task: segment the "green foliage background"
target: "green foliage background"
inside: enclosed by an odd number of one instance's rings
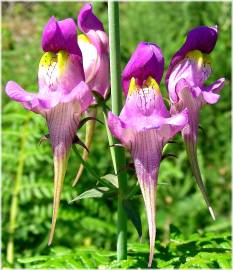
[[[198,153],[203,175],[211,201],[217,215],[217,221],[212,221],[190,171],[185,151],[179,136],[175,138],[181,144],[169,146],[168,151],[177,155],[177,159],[167,159],[161,163],[157,200],[157,235],[154,267],[163,268],[230,268],[231,262],[230,254],[231,245],[230,234],[231,170],[230,166],[231,154],[230,128],[231,116],[230,92],[231,86],[231,7],[230,2],[120,2],[121,47],[122,69],[139,41],[147,41],[156,42],[163,50],[166,68],[172,55],[183,43],[187,32],[198,25],[218,25],[220,30],[217,44],[212,56],[213,73],[209,83],[221,77],[226,77],[226,84],[221,94],[221,99],[218,104],[202,108],[201,123],[205,133],[200,132]],[[52,268],[91,268],[103,265],[113,268],[120,267],[127,268],[146,267],[148,254],[146,217],[141,197],[137,203],[141,214],[143,229],[143,239],[140,245],[136,230],[129,221],[129,259],[120,264],[115,263],[116,227],[116,198],[86,199],[73,204],[67,203],[79,194],[97,185],[95,180],[86,170],[76,188],[72,188],[71,184],[79,165],[76,156],[72,152],[70,159],[61,202],[55,237],[52,248],[47,246],[52,210],[53,184],[53,166],[50,146],[47,142],[38,147],[39,138],[48,132],[43,118],[25,110],[18,104],[9,100],[3,90],[2,101],[2,137],[3,147],[2,160],[3,164],[2,201],[2,243],[3,267]],[[2,10],[2,89],[8,80],[14,80],[30,91],[37,91],[37,73],[39,61],[43,53],[40,44],[41,33],[50,16],[55,15],[58,20],[73,16],[75,20],[82,3],[70,2],[31,2],[25,3],[3,2]],[[107,140],[104,127],[98,123],[88,163],[101,175],[113,172]],[[18,192],[18,207],[13,238],[15,246],[14,255],[14,265],[9,265],[6,259],[6,251],[9,238],[9,221],[13,195]],[[94,2],[94,11],[102,21],[107,32],[107,3]],[[136,178],[131,172],[129,182],[129,186],[136,182]],[[83,127],[78,133],[83,139],[85,130]],[[161,87],[165,97],[167,93],[163,82]],[[14,186],[17,181],[20,186]],[[99,113],[100,120],[103,114]]]

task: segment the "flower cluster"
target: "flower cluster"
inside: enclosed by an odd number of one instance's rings
[[[92,12],[92,5],[86,4],[80,11],[78,17],[78,23],[79,29],[84,33],[77,37],[77,27],[75,21],[70,18],[61,21],[57,21],[55,17],[51,17],[44,29],[42,36],[42,46],[44,53],[39,63],[38,78],[38,86],[39,90],[38,94],[30,93],[24,90],[15,82],[9,81],[6,86],[6,93],[12,99],[21,103],[25,108],[41,115],[45,118],[48,126],[49,134],[48,136],[51,142],[54,158],[54,192],[53,215],[49,243],[50,245],[53,238],[58,211],[62,187],[66,171],[70,148],[75,138],[77,130],[80,124],[81,115],[87,110],[89,106],[95,102],[92,91],[98,92],[101,96],[105,97],[109,88],[109,59],[108,38],[105,32],[102,24]]]
[[[196,151],[200,109],[205,104],[215,104],[219,99],[219,91],[224,87],[224,78],[220,79],[208,86],[204,84],[210,75],[212,70],[209,55],[214,48],[216,43],[218,31],[217,27],[200,26],[190,31],[184,44],[174,55],[168,68],[165,80],[171,104],[169,109],[165,106],[160,89],[160,85],[164,71],[164,58],[161,50],[155,43],[140,42],[131,57],[122,74],[122,86],[126,99],[125,104],[119,116],[115,115],[111,112],[108,113],[108,125],[111,132],[124,146],[131,154],[145,204],[148,222],[150,241],[150,253],[148,267],[152,265],[156,232],[155,218],[156,214],[156,192],[159,169],[162,156],[163,146],[176,134],[181,132],[183,137],[191,167],[192,172],[203,195],[213,219],[215,217],[205,190],[198,164]],[[77,26],[73,19],[69,18],[58,22],[55,17],[51,17],[44,29],[42,36],[42,46],[44,53],[40,61],[38,73],[38,86],[39,90],[37,94],[26,92],[15,82],[9,81],[6,86],[6,93],[12,99],[22,104],[25,108],[43,116],[47,122],[54,158],[54,191],[53,214],[49,241],[50,245],[53,238],[59,206],[62,187],[64,181],[71,145],[77,140],[81,143],[76,134],[81,122],[81,117],[91,105],[96,103],[93,91],[98,93],[104,100],[108,93],[110,79],[109,70],[109,49],[108,38],[102,24],[94,14],[90,4],[85,4],[78,14],[78,27],[83,33],[77,36]]]
[[[143,42],[139,43],[135,51],[132,55],[122,74],[122,85],[124,93],[126,97],[126,102],[119,116],[113,115],[110,111],[108,115],[108,124],[112,133],[130,152],[133,159],[136,172],[142,193],[146,208],[149,229],[150,241],[150,253],[148,266],[151,267],[153,258],[156,231],[155,220],[155,214],[156,186],[163,147],[177,132],[181,131],[187,151],[188,156],[193,174],[203,195],[213,219],[215,219],[214,213],[210,205],[201,176],[197,160],[196,148],[200,109],[206,103],[213,104],[217,102],[219,98],[218,92],[223,88],[224,82],[223,78],[218,80],[209,86],[205,86],[204,83],[211,74],[211,65],[208,54],[213,50],[217,39],[217,27],[210,27],[202,26],[196,28],[189,32],[186,41],[179,51],[173,56],[166,75],[166,84],[169,96],[171,102],[170,111],[165,107],[159,86],[164,70],[164,59],[161,50],[156,44]]]

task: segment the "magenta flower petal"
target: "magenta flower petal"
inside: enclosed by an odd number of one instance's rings
[[[92,9],[92,5],[90,4],[85,4],[81,9],[79,13],[78,20],[78,26],[82,32],[86,33],[90,30],[91,30],[98,31],[96,30],[104,31],[103,25],[102,24],[98,18],[93,14]]]
[[[64,38],[65,42],[65,49],[68,53],[73,54],[79,55],[81,58],[81,51],[77,43],[77,27],[74,20],[70,18],[64,20],[58,21],[58,24],[60,28]]]
[[[67,95],[82,81],[84,81],[84,74],[82,64],[82,62],[78,56],[74,54],[69,54],[64,51],[60,51],[56,54],[49,52],[45,53],[42,57],[40,62],[38,75],[39,85],[39,96],[41,100],[47,100],[47,109],[55,106]]]
[[[209,54],[214,48],[217,40],[218,34],[218,30],[217,26],[210,27],[204,26],[200,26],[191,30],[187,35],[186,41],[185,42],[181,48],[174,54],[171,61],[165,78],[166,84],[167,85],[171,73],[176,64],[182,60],[189,51],[198,50],[202,52],[203,53]]]
[[[89,87],[85,82],[81,51],[78,46],[77,41],[76,25],[72,19],[68,19],[61,21],[57,21],[53,16],[44,29],[42,40],[42,47],[46,52],[42,57],[40,62],[38,74],[39,93],[28,93],[22,89],[19,85],[11,81],[6,84],[6,92],[12,99],[21,103],[26,109],[31,110],[42,115],[46,120],[49,131],[49,138],[51,142],[54,158],[54,191],[53,214],[50,234],[49,239],[49,244],[51,244],[53,238],[60,200],[61,192],[64,180],[70,149],[78,128],[81,116],[93,102],[93,97]]]
[[[137,47],[123,71],[122,76],[122,85],[125,96],[127,96],[128,91],[131,78],[133,77],[136,79],[136,83],[141,87],[144,81],[150,76],[154,78],[159,85],[162,78],[164,67],[164,60],[161,49],[157,45],[152,43],[140,42]]]
[[[45,27],[42,36],[42,47],[45,52],[53,52],[57,53],[58,51],[63,50],[67,51],[68,53],[75,54],[81,56],[81,52],[77,44],[77,28],[75,23],[73,19],[69,18],[61,21],[56,21],[56,17],[51,17],[49,21]]]
[[[23,89],[23,88],[13,81],[9,81],[6,86],[6,92],[9,97],[14,100],[20,102],[28,102],[32,101],[35,97],[35,94],[31,93],[29,93]]]
[[[85,112],[87,109],[91,104],[93,100],[93,98],[90,90],[87,84],[82,81],[68,94],[63,97],[63,102],[65,103],[70,102],[73,100],[75,100],[79,102],[79,104],[81,112]]]
[[[133,131],[125,128],[125,124],[119,117],[115,115],[111,112],[108,112],[108,126],[111,132],[116,138],[122,142],[125,147],[130,149],[130,145],[131,139],[133,135]]]
[[[80,11],[78,17],[78,25],[80,29],[84,34],[78,36],[78,43],[81,49],[83,56],[83,62],[86,81],[91,89],[99,93],[105,98],[107,94],[108,90],[110,86],[109,72],[109,50],[108,37],[104,30],[102,23],[99,20],[92,12],[92,6],[89,4],[85,4],[83,8]]]
[[[219,79],[213,83],[208,86],[204,88],[204,91],[209,92],[218,93],[222,90],[223,86],[224,88],[225,78],[220,78],[222,79]]]
[[[213,104],[217,103],[220,98],[220,95],[218,94],[222,89],[224,86],[225,79],[223,78],[216,81],[210,85],[204,88],[202,94],[203,94],[203,98],[206,103]]]
[[[41,107],[39,106],[39,102],[36,94],[27,92],[19,85],[15,82],[13,81],[9,81],[6,86],[5,90],[7,95],[12,99],[22,104],[26,109],[31,110],[37,113],[41,110]]]
[[[213,104],[217,103],[220,98],[220,95],[210,92],[204,92],[203,90],[203,98],[206,103]]]
[[[129,150],[134,161],[137,176],[140,186],[145,204],[149,229],[150,243],[150,252],[148,266],[151,267],[154,253],[154,248],[156,232],[155,214],[156,187],[159,168],[162,155],[162,150],[167,141],[177,133],[182,130],[188,121],[188,114],[186,109],[171,117],[164,103],[159,87],[159,83],[162,77],[163,72],[164,62],[161,50],[156,44],[141,42],[127,64],[122,76],[122,82],[125,94],[127,95],[126,102],[119,116],[116,116],[109,112],[108,117],[108,126],[113,135]]]
[[[137,176],[140,186],[145,204],[149,229],[150,243],[150,253],[148,265],[151,268],[154,252],[154,246],[156,233],[155,216],[155,209],[156,187],[159,168],[162,155],[162,150],[167,141],[183,128],[187,123],[188,119],[187,114],[187,109],[172,117],[166,108],[164,104],[157,80],[160,82],[163,71],[163,58],[160,50],[155,44],[141,43],[137,48],[130,60],[123,74],[122,81],[126,83],[127,87],[125,94],[127,94],[126,102],[119,116],[116,116],[109,112],[108,117],[108,126],[113,135],[129,150],[134,161]],[[145,54],[145,59],[143,59],[143,51]],[[159,71],[155,74],[154,69]],[[135,53],[139,50],[139,54]]]
[[[182,134],[190,163],[192,172],[202,193],[211,215],[215,220],[215,216],[210,204],[202,179],[198,163],[196,150],[197,146],[198,129],[199,121],[199,114],[202,106],[207,103],[212,104],[217,103],[220,97],[219,92],[224,87],[224,78],[220,79],[208,86],[205,86],[205,82],[210,76],[212,71],[211,62],[208,54],[214,49],[217,39],[218,32],[217,27],[200,26],[190,31],[183,46],[173,56],[166,75],[166,83],[170,99],[172,103],[171,108],[171,113],[176,113],[186,108],[188,109],[189,120],[187,124],[182,130]]]
[[[45,111],[45,117],[47,122],[53,151],[54,159],[54,192],[53,215],[52,222],[49,240],[49,245],[51,244],[54,234],[58,211],[60,200],[61,192],[64,180],[69,153],[69,151],[71,146],[79,124],[80,117],[82,112],[78,101],[73,101],[68,103],[61,103],[56,106],[48,111]]]
[[[134,163],[138,180],[139,182],[145,204],[147,215],[150,239],[150,253],[148,265],[150,268],[153,260],[155,238],[156,234],[155,215],[155,209],[156,187],[159,168],[162,155],[162,150],[165,143],[173,136],[182,129],[187,122],[187,114],[186,112],[178,114],[177,117],[167,118],[162,125],[154,127],[150,127],[150,129],[142,128],[136,128],[136,124],[138,124],[144,119],[145,124],[147,122],[145,114],[141,119],[124,118],[124,122],[121,118],[121,115],[118,117],[109,112],[108,117],[108,125],[113,135],[120,140],[123,145],[130,150]],[[133,112],[135,108],[132,107]]]
[[[158,174],[159,167],[162,155],[163,142],[163,138],[159,136],[156,130],[152,130],[144,132],[136,133],[134,140],[132,143],[131,154],[134,161],[134,164],[137,176],[140,186],[145,204],[148,222],[149,229],[150,243],[150,254],[149,258],[148,267],[151,267],[154,253],[154,249],[156,233],[155,214],[156,193],[156,189]]]

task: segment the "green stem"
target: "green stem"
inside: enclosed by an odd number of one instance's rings
[[[23,130],[21,138],[21,148],[19,156],[19,160],[16,177],[13,191],[11,204],[10,208],[10,212],[9,233],[9,239],[7,245],[7,261],[11,264],[15,263],[14,262],[14,236],[16,225],[16,221],[18,206],[18,197],[20,192],[21,186],[21,181],[23,173],[25,158],[25,145],[27,138],[27,119],[26,121]]]
[[[120,80],[121,73],[120,60],[120,43],[119,20],[119,3],[116,1],[112,1],[108,0],[108,12],[109,28],[110,50],[110,61],[111,83],[112,108],[112,112],[118,116],[122,108],[122,94]],[[118,194],[118,210],[117,233],[117,257],[118,261],[122,260],[127,258],[127,218],[126,213],[123,206],[123,201],[126,196],[127,192],[127,176],[125,171],[119,169],[125,167],[125,154],[123,149],[117,147],[113,149],[115,158],[113,160],[115,172],[118,176],[119,189]],[[114,138],[112,143],[118,143]]]

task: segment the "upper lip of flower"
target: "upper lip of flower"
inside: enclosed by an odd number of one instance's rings
[[[44,28],[44,30],[42,34],[42,47],[45,52],[54,52],[56,53],[61,50],[64,50],[71,54],[75,54],[80,56],[81,59],[82,55],[80,48],[78,46],[77,42],[77,38],[76,25],[73,19],[69,18],[64,20],[59,21],[58,22],[54,16],[52,16]]]
[[[122,86],[125,96],[127,96],[128,91],[131,78],[134,77],[138,85],[142,86],[143,82],[150,76],[154,78],[159,85],[162,78],[164,67],[164,60],[161,49],[157,45],[153,43],[144,42],[140,42],[137,47],[135,51],[132,55],[129,61],[125,67],[122,73]]]
[[[200,26],[191,30],[187,35],[186,41],[183,45],[173,56],[167,71],[165,79],[166,85],[168,85],[168,81],[171,73],[175,65],[182,60],[189,51],[198,50],[202,52],[202,53],[209,54],[214,48],[217,40],[218,34],[218,30],[217,26],[212,27],[204,26]]]

